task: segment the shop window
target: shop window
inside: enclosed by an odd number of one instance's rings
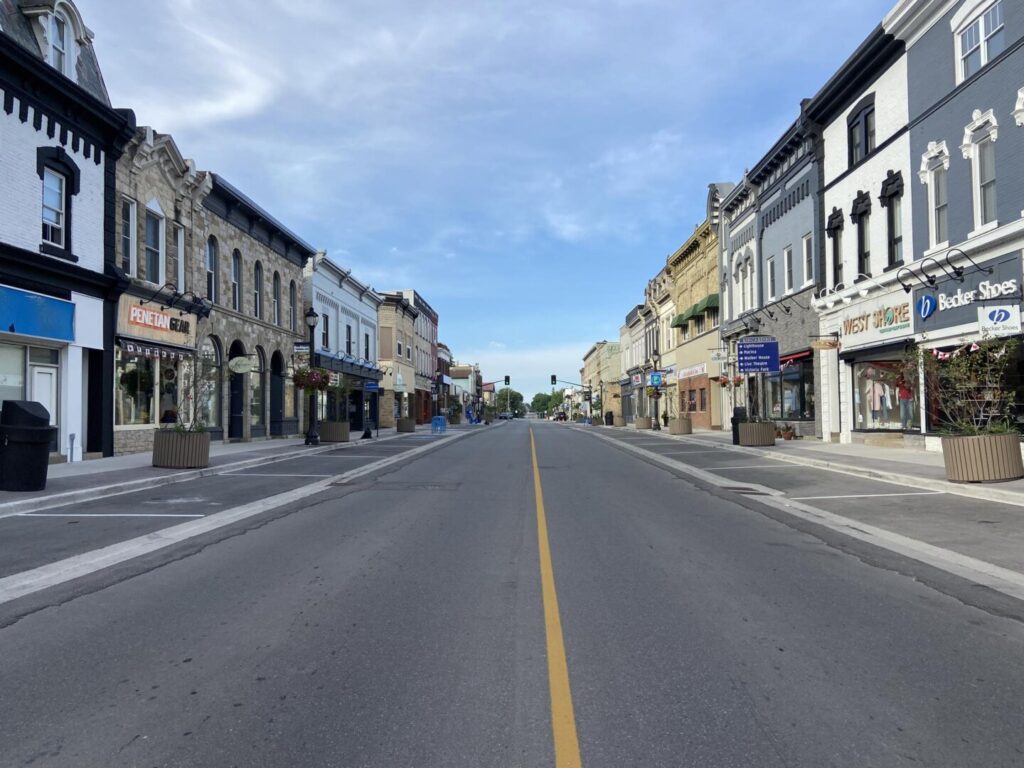
[[[25,396],[25,376],[26,370],[25,347],[4,344],[0,344],[0,404],[5,400],[23,400]]]
[[[156,398],[159,370],[157,360],[143,355],[130,355],[121,349],[116,349],[116,371],[117,391],[115,403],[115,426],[131,426],[152,425],[156,423],[158,402]]]
[[[914,365],[900,360],[881,360],[868,362],[858,362],[853,365],[853,395],[854,413],[853,426],[855,430],[907,431],[920,429],[920,413],[916,375],[907,367]]]
[[[265,422],[266,362],[266,356],[262,348],[257,347],[256,352],[255,365],[249,374],[250,396],[250,426],[262,426]]]
[[[688,392],[688,412],[697,412],[697,391],[694,389],[690,389]]]
[[[764,412],[767,417],[787,421],[813,421],[815,417],[814,384],[814,375],[813,362],[810,358],[784,361],[779,373],[765,376],[763,389],[764,399]]]
[[[699,388],[699,406],[701,412],[705,412],[708,410],[707,403],[707,388]]]
[[[199,363],[202,368],[203,379],[207,384],[198,391],[199,422],[209,427],[221,427],[220,412],[222,376],[222,353],[218,342],[211,338],[207,338],[200,347]]]

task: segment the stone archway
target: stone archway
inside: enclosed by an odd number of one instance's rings
[[[236,373],[229,373],[230,382],[228,420],[228,439],[233,440],[244,440],[245,434],[245,397],[248,374]],[[231,344],[228,357],[230,367],[230,361],[240,357],[247,357],[243,342],[236,340]]]

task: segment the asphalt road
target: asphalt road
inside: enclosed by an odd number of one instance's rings
[[[570,740],[587,768],[774,766],[986,766],[1024,766],[1024,633],[1020,624],[901,574],[891,563],[761,513],[756,500],[702,487],[583,432],[561,425],[533,424],[545,514],[537,514],[529,425],[519,422],[471,436],[356,482],[110,573],[101,573],[0,617],[0,766],[211,766],[549,767],[572,768]],[[557,640],[564,642],[567,689],[552,683]],[[543,596],[546,543],[558,610]]]

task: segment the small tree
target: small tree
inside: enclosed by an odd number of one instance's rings
[[[172,424],[162,424],[163,428],[172,427],[178,431],[205,432],[208,426],[204,417],[204,407],[211,409],[218,405],[209,401],[217,394],[221,371],[213,358],[200,353],[188,364],[182,365],[179,383],[181,394],[177,415],[177,421]]]
[[[1017,339],[989,338],[976,342],[961,341],[960,345],[950,351],[922,348],[916,345],[909,350],[905,363],[893,372],[895,386],[917,387],[919,370],[923,371],[925,394],[942,424],[941,431],[962,435],[972,435],[1005,433],[1014,429],[1015,392],[1006,378],[1016,358],[1018,343]]]

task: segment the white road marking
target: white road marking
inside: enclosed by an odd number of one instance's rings
[[[220,473],[220,476],[231,477],[283,477],[306,478],[323,478],[332,476],[325,474],[291,474],[281,473],[277,474],[271,473],[255,473],[242,470]]]
[[[927,492],[914,492],[892,493],[870,494],[834,495],[821,496],[799,497],[790,497],[794,500],[816,500],[839,499],[878,498],[892,497],[915,496],[946,495],[942,491],[929,491]]]
[[[774,464],[764,464],[762,465],[738,465],[705,467],[704,469],[712,472],[720,470],[736,470],[759,469],[794,469],[797,467]]]
[[[153,514],[135,513],[113,514],[71,514],[41,513],[21,513],[18,517],[36,517],[43,518],[47,517],[60,518],[167,518],[202,518],[206,515],[198,514]]]
[[[335,459],[339,458],[352,459],[381,458],[390,456],[401,455],[397,453],[391,453],[393,454],[379,455],[375,455],[355,454],[351,455],[337,454],[321,454],[309,457],[310,458],[330,458]]]
[[[400,460],[421,455],[474,433],[461,432],[409,450],[399,455],[382,459],[274,496],[222,511],[204,518],[191,520],[128,540],[9,576],[0,579],[0,604],[88,575],[103,569],[167,547],[217,529],[280,507],[287,506],[325,491],[333,485],[343,484],[396,463]]]

